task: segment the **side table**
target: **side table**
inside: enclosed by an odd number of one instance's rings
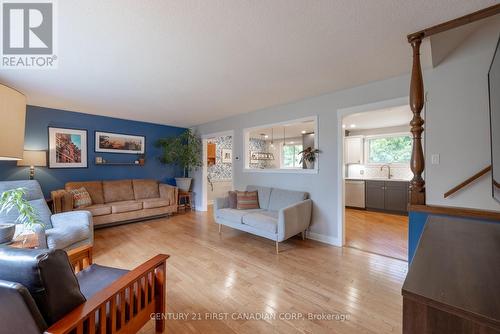
[[[192,211],[194,210],[193,199],[193,192],[187,192],[179,191],[178,198],[178,210],[182,210],[184,211],[188,210],[188,209]]]

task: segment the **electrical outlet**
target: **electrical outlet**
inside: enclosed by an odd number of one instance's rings
[[[440,155],[438,154],[432,154],[431,157],[431,164],[435,165],[439,165],[440,161]]]

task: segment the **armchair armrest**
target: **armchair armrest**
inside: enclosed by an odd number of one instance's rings
[[[78,333],[82,333],[84,326],[95,326],[96,316],[98,316],[98,324],[101,333],[110,332],[114,334],[119,327],[121,332],[135,332],[150,320],[151,313],[165,313],[166,275],[166,261],[170,255],[159,254],[118,279],[106,288],[97,293],[46,330],[47,334],[67,334],[74,330]],[[156,319],[156,332],[164,332],[164,322],[159,315]],[[127,308],[129,317],[127,319],[125,309]]]
[[[170,203],[170,205],[177,205],[178,203],[178,189],[177,187],[166,184],[159,184],[159,187],[160,197],[163,198],[169,199]]]
[[[75,273],[80,271],[91,265],[93,260],[92,256],[92,252],[93,248],[91,245],[85,245],[80,247],[67,251],[68,258],[70,263],[74,269]]]
[[[229,197],[220,197],[222,198],[217,198],[214,200],[213,207],[213,214],[214,220],[218,221],[217,220],[217,211],[224,208],[228,208],[229,206]]]
[[[278,241],[282,241],[287,239],[297,234],[306,230],[309,226],[311,221],[312,207],[312,200],[308,199],[287,207],[279,211],[278,225]]]
[[[91,213],[87,211],[73,211],[51,215],[52,229],[45,229],[45,236],[47,248],[62,248],[66,249],[75,243],[66,241],[66,236],[69,234],[80,237],[79,238],[78,242],[85,242],[89,244],[93,244],[93,222]]]
[[[72,211],[74,207],[73,196],[74,195],[70,192],[65,190],[56,190],[51,192],[51,197],[53,201],[53,207],[54,213],[58,213]]]

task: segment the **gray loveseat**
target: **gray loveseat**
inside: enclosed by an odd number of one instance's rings
[[[44,226],[37,226],[37,233],[39,236],[39,247],[42,248],[69,250],[88,244],[93,245],[93,223],[91,214],[87,211],[78,211],[51,215],[52,214],[47,204],[40,186],[36,180],[25,180],[21,181],[0,181],[0,194],[8,190],[19,188],[26,188],[27,192],[27,199],[30,203],[37,211]],[[4,213],[0,214],[0,223],[15,222],[18,216],[17,210],[13,210],[7,214]]]
[[[312,203],[307,192],[293,191],[275,188],[256,186],[247,186],[247,191],[257,191],[260,209],[240,210],[229,208],[229,201],[228,197],[222,198],[217,198],[214,204],[214,216],[215,220],[219,225],[219,233],[221,230],[221,224],[227,226],[276,241],[276,252],[279,252],[278,243],[300,233],[304,239],[306,229],[309,227],[311,221]]]

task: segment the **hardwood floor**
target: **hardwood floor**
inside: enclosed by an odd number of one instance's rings
[[[361,250],[405,260],[406,262],[408,255],[408,217],[399,215],[376,212],[346,208],[345,215],[346,246],[356,248]]]
[[[94,261],[100,264],[130,269],[158,253],[171,254],[167,267],[167,308],[170,316],[176,319],[166,320],[167,333],[288,333],[402,333],[402,307],[401,286],[407,272],[407,266],[405,262],[349,248],[340,248],[297,237],[280,244],[281,253],[276,255],[273,241],[223,227],[221,237],[210,213],[191,212],[167,218],[97,230],[95,236]],[[307,312],[325,316],[339,314],[345,315],[348,320],[307,319]],[[263,320],[241,319],[243,311],[249,316],[264,313],[269,319]],[[142,329],[141,333],[155,333],[151,321]],[[305,318],[293,319],[284,318],[301,314]],[[222,319],[209,319],[215,317],[216,312]],[[188,319],[179,319],[185,313]]]

